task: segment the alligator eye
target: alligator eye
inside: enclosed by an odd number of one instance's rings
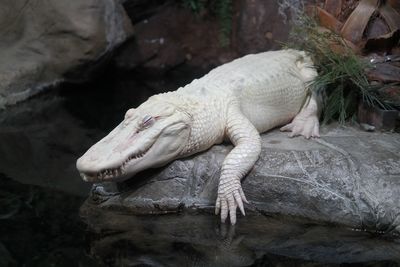
[[[143,128],[147,128],[153,125],[155,121],[154,117],[150,116],[151,115],[146,115],[143,119],[142,124]]]

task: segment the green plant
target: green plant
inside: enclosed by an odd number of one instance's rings
[[[323,124],[333,120],[337,120],[341,123],[353,116],[357,108],[357,104],[360,97],[368,106],[377,106],[385,109],[388,105],[379,98],[376,87],[372,86],[369,82],[366,75],[365,70],[371,66],[366,62],[362,62],[346,44],[344,40],[336,34],[330,31],[321,29],[316,21],[305,15],[299,17],[290,35],[290,41],[285,47],[305,50],[312,56],[319,73],[318,77],[310,84],[310,88],[318,93],[324,93],[326,97],[323,110]]]

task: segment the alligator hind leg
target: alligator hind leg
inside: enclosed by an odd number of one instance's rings
[[[317,97],[314,92],[307,100],[304,106],[300,112],[295,116],[291,123],[288,124],[280,129],[282,131],[287,131],[291,132],[288,136],[293,137],[301,135],[308,139],[311,137],[320,137],[319,132],[319,116],[318,101]]]

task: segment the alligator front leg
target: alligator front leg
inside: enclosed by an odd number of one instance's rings
[[[259,133],[251,123],[241,112],[238,108],[231,108],[228,113],[226,134],[234,145],[235,146],[225,159],[222,166],[215,212],[218,215],[221,210],[221,221],[224,223],[229,213],[231,224],[236,224],[236,212],[238,206],[242,213],[245,216],[243,202],[248,203],[241,186],[241,180],[255,164],[261,152],[261,141]]]

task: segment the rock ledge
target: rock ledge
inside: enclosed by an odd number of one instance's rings
[[[263,149],[259,160],[243,182],[243,189],[250,203],[246,208],[249,216],[258,215],[282,215],[302,218],[312,222],[333,223],[376,232],[400,234],[400,134],[362,132],[350,127],[323,130],[321,139],[309,140],[302,138],[289,139],[284,133],[273,131],[262,135]],[[127,211],[133,214],[158,214],[188,212],[199,212],[212,213],[216,197],[220,166],[225,156],[232,147],[227,145],[218,145],[205,152],[186,159],[177,160],[164,168],[144,172],[119,186],[121,193],[107,197],[99,197],[95,194],[91,195],[83,208],[108,209]]]

